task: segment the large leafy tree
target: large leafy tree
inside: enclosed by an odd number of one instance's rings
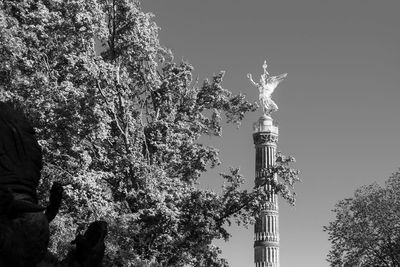
[[[44,155],[45,165],[42,174],[41,194],[44,200],[49,187],[55,181],[59,181],[65,188],[64,203],[60,214],[51,227],[52,235],[51,250],[61,256],[68,248],[68,242],[91,221],[102,219],[110,223],[106,259],[111,266],[133,266],[139,262],[146,262],[163,266],[223,266],[227,263],[218,257],[220,250],[212,245],[212,240],[219,238],[228,239],[227,225],[234,221],[247,224],[252,222],[266,196],[262,185],[250,191],[240,189],[244,179],[236,168],[221,177],[226,180],[221,194],[197,187],[199,176],[209,168],[220,164],[217,149],[197,142],[201,135],[221,136],[221,120],[239,124],[247,112],[256,110],[256,105],[247,102],[241,94],[235,95],[222,87],[223,71],[200,84],[193,80],[193,67],[187,62],[174,63],[172,54],[159,44],[156,25],[151,19],[151,15],[141,11],[138,3],[132,0],[5,0],[0,3],[0,100],[13,102],[23,107],[36,129]],[[298,180],[296,171],[289,167],[294,158],[277,155],[277,165],[268,170],[265,184],[276,172],[281,179],[274,187],[290,202],[294,203],[293,183]]]
[[[333,210],[336,214],[336,219],[323,228],[328,232],[332,246],[328,256],[328,260],[332,266],[380,266],[395,267],[400,266],[400,172],[396,172],[388,179],[383,187],[375,183],[371,185],[362,187],[356,190],[353,197],[340,201]]]

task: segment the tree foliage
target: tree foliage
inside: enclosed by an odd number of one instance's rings
[[[0,100],[18,103],[26,112],[35,127],[44,155],[41,189],[43,200],[52,182],[58,181],[64,186],[65,194],[61,213],[51,227],[53,236],[51,250],[60,256],[68,250],[67,242],[92,221],[101,219],[108,221],[110,230],[107,242],[107,261],[113,266],[141,266],[145,264],[167,266],[225,266],[226,261],[218,257],[220,250],[212,245],[212,240],[219,238],[229,239],[226,225],[233,219],[239,223],[250,223],[261,207],[259,203],[267,199],[262,185],[251,191],[240,189],[244,179],[235,168],[222,176],[226,182],[222,194],[197,187],[199,176],[209,168],[220,164],[217,149],[197,142],[201,135],[221,136],[223,119],[229,123],[240,123],[247,112],[254,111],[258,106],[246,101],[242,94],[235,95],[222,87],[223,71],[200,84],[193,80],[193,67],[187,62],[175,63],[171,52],[159,44],[158,29],[150,14],[142,12],[138,3],[132,0],[3,0],[0,5]],[[294,202],[293,183],[298,180],[296,171],[289,167],[294,158],[279,156],[276,169],[269,171],[280,174],[281,182],[275,186],[284,198]]]
[[[328,255],[328,260],[332,266],[387,266],[389,267],[400,266],[400,172],[398,171],[391,176],[382,187],[375,183],[371,185],[362,187],[356,190],[353,198],[344,199],[338,203],[333,211],[336,213],[336,218],[329,225],[324,227],[324,231],[328,232],[332,247]]]

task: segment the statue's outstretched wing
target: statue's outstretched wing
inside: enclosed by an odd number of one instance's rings
[[[275,80],[278,84],[283,81],[283,80],[287,75],[287,73],[283,73],[285,74],[281,74],[276,76],[269,77],[274,80]]]
[[[267,86],[270,92],[270,94],[272,94],[276,88],[284,79],[287,75],[287,73],[286,73],[275,76],[272,76],[268,78],[267,82]]]

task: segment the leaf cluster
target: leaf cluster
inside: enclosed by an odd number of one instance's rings
[[[400,266],[400,190],[400,172],[396,172],[386,181],[385,186],[380,186],[376,183],[366,186],[360,188],[355,191],[354,197],[342,200],[336,205],[334,210],[336,219],[323,228],[328,234],[332,246],[328,256],[328,260],[332,266]]]

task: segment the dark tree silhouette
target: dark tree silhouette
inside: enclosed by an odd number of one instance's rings
[[[50,190],[50,203],[46,210],[37,204],[37,195],[36,191],[40,178],[40,173],[42,166],[42,157],[41,150],[36,140],[35,131],[22,112],[8,104],[0,102],[0,266],[7,267],[52,266],[76,266],[95,267],[100,265],[104,255],[104,241],[107,231],[107,224],[103,222],[93,222],[83,236],[78,235],[76,239],[76,248],[72,251],[70,256],[59,265],[58,260],[48,255],[47,249],[49,242],[49,222],[55,218],[61,203],[63,189],[60,184],[55,183]]]

